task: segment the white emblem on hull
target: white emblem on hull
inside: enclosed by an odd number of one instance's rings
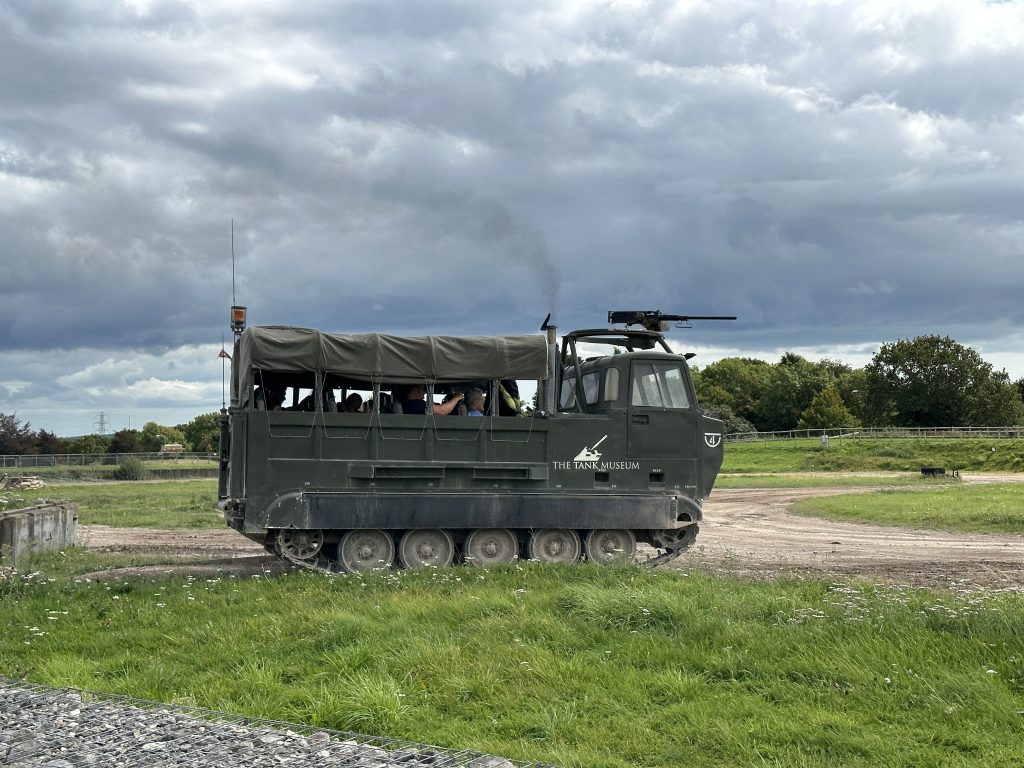
[[[704,441],[709,448],[716,448],[722,443],[722,433],[704,433]]]
[[[575,457],[574,461],[579,462],[592,462],[600,460],[602,454],[596,451],[597,447],[608,437],[605,435],[591,447],[584,447],[579,454]]]

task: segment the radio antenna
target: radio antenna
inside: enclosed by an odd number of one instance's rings
[[[234,238],[233,216],[231,219],[231,248],[232,270],[232,304],[237,305],[235,289],[235,261]]]

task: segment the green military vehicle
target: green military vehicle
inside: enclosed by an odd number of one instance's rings
[[[722,460],[723,423],[699,410],[685,355],[674,354],[662,335],[670,320],[709,319],[649,312],[609,312],[609,328],[573,331],[561,337],[546,321],[540,335],[399,337],[380,334],[333,334],[293,327],[244,327],[244,315],[235,319],[230,408],[221,412],[220,505],[228,525],[292,562],[319,569],[357,571],[385,567],[445,566],[460,560],[479,565],[510,563],[521,557],[556,563],[573,563],[584,557],[602,563],[634,559],[638,541],[656,547],[655,560],[668,559],[692,544]],[[537,382],[537,408],[524,412],[516,399],[518,381]],[[476,387],[485,392],[484,416],[468,415],[459,395]]]

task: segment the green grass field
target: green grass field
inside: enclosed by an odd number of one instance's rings
[[[252,580],[174,577],[89,581],[81,575],[117,566],[159,563],[162,558],[70,551],[37,556],[19,576],[0,583],[0,673],[11,677],[476,750],[573,768],[643,766],[1017,766],[1024,737],[1024,598],[1020,592],[939,593],[850,582],[749,582],[700,572],[652,572],[636,568],[551,568],[528,563],[489,572],[463,568],[326,577],[304,573]],[[877,472],[881,451],[908,453],[906,476],[838,478],[724,475],[723,487],[891,484],[885,491],[802,501],[800,512],[903,525],[1019,533],[1019,486],[964,486],[950,479],[921,480],[920,464],[963,466],[943,459],[924,461],[919,448],[867,442],[873,451],[837,469]],[[77,501],[82,524],[220,529],[214,480],[59,485],[42,493]],[[797,472],[820,447],[771,443],[742,448],[732,472]]]
[[[768,473],[746,474],[719,474],[714,488],[746,489],[751,488],[831,488],[840,487],[859,488],[883,486],[897,488],[932,488],[958,484],[959,480],[951,476],[933,477],[923,477],[919,474],[906,473],[847,475],[822,473],[818,474],[786,473]]]
[[[1024,472],[1024,440],[978,438],[974,439],[924,438],[887,440],[844,438],[830,440],[828,449],[822,449],[819,439],[752,442],[731,442],[725,444],[723,472],[889,471],[918,472],[922,466],[936,466],[978,472]]]
[[[908,527],[936,529],[965,532],[979,532],[1024,535],[1024,485],[986,485],[968,486],[950,485],[945,487],[919,491],[884,490],[866,494],[855,494],[807,499],[796,502],[792,508],[795,513],[834,519]]]
[[[832,440],[825,450],[817,439],[726,444],[723,471],[716,483],[716,488],[856,487],[889,486],[878,492],[801,500],[792,509],[799,514],[888,525],[968,532],[1024,534],[1024,485],[963,486],[951,473],[952,468],[973,472],[1024,472],[1024,441],[1017,440],[924,438],[887,440]],[[920,477],[922,466],[943,466],[950,474],[933,478]],[[828,472],[888,472],[903,473],[881,476],[828,476]],[[801,472],[827,473],[800,476]]]
[[[23,491],[11,495],[13,499],[5,508],[34,504],[41,499],[74,501],[78,504],[79,523],[86,525],[99,524],[123,527],[182,528],[224,528],[224,518],[216,508],[217,480],[199,479],[189,480],[61,484],[34,491]]]
[[[528,564],[485,572],[464,568],[329,578],[303,573],[278,578],[86,582],[70,574],[96,562],[69,554],[36,558],[35,574],[0,584],[0,674],[30,680],[471,749],[571,767],[770,765],[785,766],[1018,766],[1024,735],[1024,600],[1020,594],[934,594],[924,591],[810,582],[752,583],[704,575],[588,566],[553,568]]]

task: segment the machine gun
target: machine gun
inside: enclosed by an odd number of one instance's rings
[[[657,309],[652,311],[608,311],[608,324],[624,323],[627,327],[633,325],[642,325],[644,329],[651,331],[666,331],[670,322],[686,323],[692,320],[737,320],[736,316],[697,316],[663,313]]]

